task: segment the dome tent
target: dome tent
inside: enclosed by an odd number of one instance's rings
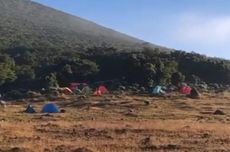
[[[163,90],[166,90],[166,87],[158,85],[156,86],[152,89],[151,93],[155,95],[163,94],[167,93]]]
[[[107,86],[101,85],[98,87],[98,90],[100,90],[102,94],[107,93],[109,92],[107,88],[105,87]]]
[[[50,103],[48,103],[43,106],[42,113],[59,113],[60,111],[57,105],[54,103],[48,102]]]
[[[28,113],[36,113],[36,112],[31,104],[29,104],[26,109],[25,112]]]
[[[98,87],[97,87],[93,94],[95,96],[101,96],[101,95],[109,92],[107,88],[105,87],[107,86],[101,85]]]
[[[191,87],[186,84],[184,84],[184,86],[183,84],[180,90],[180,91],[182,94],[186,94],[187,95],[191,93],[192,89]]]

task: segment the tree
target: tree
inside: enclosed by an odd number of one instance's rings
[[[84,78],[86,78],[93,75],[96,75],[99,70],[99,69],[98,65],[94,62],[86,59],[81,59],[83,60],[78,61],[71,65],[71,69],[72,69],[73,76],[80,78],[86,77]]]
[[[145,85],[149,86],[147,87],[152,87],[154,83],[154,78],[156,74],[156,68],[154,64],[150,63],[146,63],[143,67],[144,72],[142,74],[144,75]]]
[[[11,82],[15,80],[16,79],[15,66],[14,60],[7,55],[0,55],[0,85],[1,85],[7,82]]]
[[[171,80],[172,74],[176,72],[178,67],[178,64],[174,61],[168,61],[164,63],[165,65],[163,71],[163,75],[162,82],[166,84],[172,83],[171,82]]]
[[[158,59],[157,63],[156,64],[156,75],[155,79],[157,84],[160,84],[162,82],[164,73],[164,67],[165,69],[164,63],[160,60],[162,59]]]
[[[33,80],[35,77],[35,72],[33,67],[26,65],[22,65],[24,66],[19,66],[15,69],[17,69],[17,74],[18,80],[23,81],[29,80]]]
[[[184,82],[185,78],[185,76],[180,72],[175,72],[174,74],[173,72],[171,79],[171,83],[176,86],[177,86],[181,83]]]
[[[194,84],[198,84],[202,82],[200,78],[198,76],[191,74],[193,75],[191,75],[187,77],[187,81]]]
[[[54,87],[58,87],[59,85],[57,80],[56,73],[50,73],[50,75],[46,76],[45,80],[46,82],[46,88],[49,88],[47,89]]]

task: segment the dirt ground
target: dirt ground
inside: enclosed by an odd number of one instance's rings
[[[201,99],[190,99],[178,94],[173,94],[168,97],[153,97],[146,95],[119,95],[111,94],[100,97],[91,97],[88,99],[81,99],[77,96],[66,96],[62,97],[56,102],[58,106],[66,111],[65,113],[53,114],[44,114],[40,113],[42,106],[46,101],[42,101],[42,99],[35,99],[12,102],[5,107],[0,109],[0,152],[97,152],[129,152],[176,151],[185,151],[190,152],[195,151],[210,152],[230,151],[230,92],[218,93],[220,94],[210,93],[203,93]],[[33,104],[38,113],[34,114],[28,114],[23,112],[28,102]],[[224,113],[215,113],[216,109]]]

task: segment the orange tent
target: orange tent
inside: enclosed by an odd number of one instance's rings
[[[59,90],[61,93],[68,94],[72,94],[73,93],[72,90],[67,87],[63,87],[65,88],[59,88]]]

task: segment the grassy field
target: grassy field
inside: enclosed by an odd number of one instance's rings
[[[15,152],[110,152],[132,152],[173,151],[185,151],[189,152],[194,151],[211,151],[215,152],[224,151],[230,151],[230,92],[218,93],[204,93],[200,99],[193,100],[178,94],[174,94],[167,97],[156,97],[132,95],[106,95],[102,97],[91,97],[88,99],[81,99],[77,96],[66,96],[62,97],[56,102],[61,108],[65,109],[66,113],[55,114],[49,115],[40,113],[32,114],[23,113],[27,104],[31,102],[30,100],[19,101],[15,102],[13,101],[4,108],[0,108],[0,151]],[[39,113],[45,101],[33,99],[33,105]],[[214,112],[218,109],[223,111],[225,115],[215,115]]]

